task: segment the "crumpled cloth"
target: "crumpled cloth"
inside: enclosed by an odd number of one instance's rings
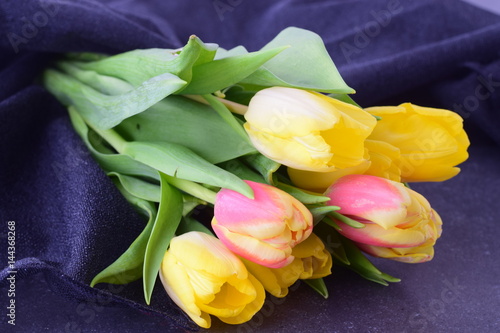
[[[242,44],[252,51],[257,50],[288,25],[306,28],[319,34],[347,83],[356,90],[355,100],[362,106],[393,105],[408,101],[421,105],[452,109],[463,117],[472,143],[470,159],[462,165],[462,173],[447,182],[415,184],[414,188],[427,197],[444,221],[443,237],[437,243],[435,260],[425,264],[413,265],[373,259],[383,271],[403,279],[401,283],[383,287],[364,280],[354,273],[336,266],[326,280],[331,296],[327,301],[299,282],[286,299],[268,298],[264,307],[252,321],[240,326],[227,326],[214,319],[213,330],[222,332],[357,331],[370,332],[499,331],[500,289],[499,247],[500,147],[500,17],[457,0],[435,1],[430,0],[276,1],[216,0],[212,1],[50,0],[2,0],[0,7],[0,246],[1,326],[21,332],[146,332],[189,331],[198,329],[170,300],[159,283],[153,294],[151,307],[144,304],[141,280],[125,286],[98,285],[95,289],[88,287],[91,279],[120,255],[142,230],[145,222],[127,203],[90,155],[72,128],[65,108],[38,83],[37,79],[42,70],[62,53],[82,51],[116,53],[139,48],[177,48],[183,46],[191,33],[227,49]],[[14,266],[9,267],[8,242],[9,224],[15,227]],[[8,324],[9,303],[14,298],[16,326]],[[7,296],[14,286],[15,297]]]

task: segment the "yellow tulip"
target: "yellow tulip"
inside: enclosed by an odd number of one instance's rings
[[[422,107],[408,103],[404,103],[399,106],[375,107],[365,109],[371,114],[382,117],[369,137],[372,140],[387,142],[400,150],[401,158],[396,163],[401,171],[401,180],[407,182],[438,181],[444,181],[458,174],[460,169],[455,166],[468,159],[467,149],[470,143],[466,133],[463,128],[463,119],[457,114],[448,110]]]
[[[400,159],[400,154],[399,149],[386,142],[371,140],[365,140],[366,154],[366,161],[356,166],[348,168],[337,170],[330,172],[318,172],[299,170],[288,167],[288,173],[294,185],[300,188],[315,192],[322,193],[332,184],[341,177],[354,174],[362,174],[371,175],[388,179],[399,182],[401,178],[401,172],[397,164]]]
[[[265,298],[265,291],[262,285],[254,276],[249,273],[239,258],[230,251],[216,238],[200,232],[188,232],[172,239],[170,245],[164,256],[160,271],[160,277],[165,289],[170,297],[195,323],[204,328],[208,328],[212,325],[210,315],[215,315],[222,321],[229,324],[241,324],[251,319],[255,313],[261,309]]]
[[[307,239],[293,248],[292,254],[295,258],[291,263],[284,267],[280,268],[269,268],[248,260],[242,259],[248,269],[263,285],[266,291],[276,297],[285,297],[288,293],[288,288],[292,285],[299,279],[314,279],[324,277],[331,274],[332,262],[332,258],[319,237],[312,233]]]
[[[376,119],[368,113],[357,107],[321,94],[292,88],[273,87],[259,91],[251,100],[245,116],[246,122],[244,126],[253,144],[259,152],[271,159],[287,166],[302,170],[325,172],[356,166],[366,161],[364,141],[372,131],[376,123]]]

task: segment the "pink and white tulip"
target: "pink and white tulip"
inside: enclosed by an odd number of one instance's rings
[[[366,175],[350,175],[341,178],[329,187],[326,193],[331,199],[328,204],[342,207],[338,212],[365,225],[365,228],[354,228],[336,220],[341,229],[340,233],[346,237],[356,242],[363,251],[375,256],[406,262],[415,263],[428,261],[432,259],[434,254],[433,246],[442,233],[442,221],[436,211],[432,209],[429,203],[423,196],[400,183],[378,177]]]
[[[217,195],[212,226],[219,239],[232,251],[246,259],[267,267],[274,268],[283,267],[293,261],[292,248],[304,240],[311,234],[313,224],[311,212],[299,201],[287,193],[272,186],[255,182],[245,181],[254,190],[254,199],[250,199],[239,193],[228,189],[222,189]]]

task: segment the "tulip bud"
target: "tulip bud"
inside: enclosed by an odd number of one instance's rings
[[[352,167],[365,162],[365,151],[364,142],[375,126],[377,120],[365,111],[355,106],[321,94],[292,88],[272,87],[260,91],[251,99],[245,118],[247,122],[244,126],[253,144],[262,154],[275,161],[296,169],[323,172]]]
[[[404,103],[399,106],[379,107],[366,108],[367,112],[382,118],[378,123],[368,139],[381,141],[389,143],[400,150],[401,159],[396,162],[401,172],[401,179],[405,182],[444,181],[458,174],[460,169],[455,166],[465,161],[468,157],[467,149],[470,143],[466,133],[463,128],[463,119],[457,114],[448,110],[422,107],[408,103]]]
[[[335,221],[341,229],[339,232],[346,237],[356,242],[362,250],[375,256],[413,263],[429,261],[434,255],[433,246],[441,234],[442,221],[423,196],[399,183],[382,178],[366,175],[350,175],[341,178],[330,187],[325,194],[332,199],[327,204],[342,207],[338,212],[364,224],[364,228],[354,228],[339,221]]]
[[[223,189],[217,193],[212,226],[219,239],[232,251],[242,257],[267,267],[278,268],[286,265],[293,261],[292,248],[307,238],[312,233],[312,214],[302,203],[287,193],[272,186],[250,181],[244,181],[254,190],[254,200],[249,198],[233,190]]]
[[[230,251],[216,238],[200,232],[193,231],[173,238],[164,256],[160,271],[160,278],[169,296],[195,323],[204,328],[208,328],[212,325],[210,315],[215,315],[222,321],[229,324],[239,324],[250,320],[253,316],[263,305],[265,297],[265,290],[259,281],[249,273],[239,258]]]
[[[292,254],[295,258],[291,263],[284,267],[280,268],[269,268],[244,259],[242,259],[247,268],[263,285],[266,291],[276,297],[285,297],[288,293],[288,288],[292,285],[299,279],[315,279],[324,277],[331,274],[332,262],[331,254],[326,250],[324,245],[319,237],[312,233],[306,240],[298,244],[292,249]]]

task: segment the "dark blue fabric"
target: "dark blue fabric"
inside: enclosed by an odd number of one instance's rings
[[[91,157],[72,128],[64,108],[36,82],[37,74],[61,52],[86,51],[115,53],[138,48],[158,47],[175,48],[182,46],[192,33],[227,48],[243,44],[250,50],[258,49],[288,25],[311,29],[322,36],[332,57],[348,84],[357,90],[356,101],[365,106],[405,102],[452,109],[463,116],[472,141],[471,156],[459,176],[447,182],[436,184],[418,184],[413,187],[426,196],[444,220],[444,232],[436,248],[436,258],[430,263],[415,265],[376,260],[383,270],[404,280],[385,288],[364,280],[349,271],[336,267],[332,276],[326,279],[332,296],[325,301],[301,283],[283,300],[269,298],[263,310],[249,324],[231,328],[214,320],[214,331],[259,332],[319,331],[394,332],[499,332],[500,289],[499,246],[500,150],[500,18],[459,1],[405,0],[305,1],[283,0],[273,2],[244,0],[184,1],[79,0],[75,1],[54,1],[3,0],[0,4],[0,228],[0,268],[7,266],[8,221],[15,221],[16,297],[16,327],[7,324],[10,282],[8,268],[0,271],[0,316],[3,328],[21,332],[158,332],[197,329],[171,302],[158,285],[151,306],[144,305],[141,281],[125,286],[98,285],[95,289],[87,287],[93,276],[119,256],[142,229],[144,222],[126,202]]]

